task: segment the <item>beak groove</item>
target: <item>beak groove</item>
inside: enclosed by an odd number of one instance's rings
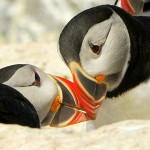
[[[56,76],[54,78],[58,87],[59,87],[60,96],[57,96],[52,104],[50,111],[53,115],[50,123],[50,126],[57,127],[62,127],[90,120],[95,120],[97,115],[97,113],[101,105],[103,100],[105,99],[106,93],[106,85],[103,83],[98,81],[87,74],[83,71],[79,64],[73,62],[70,66],[72,72],[73,78],[73,82],[70,81],[64,78]],[[104,81],[104,76],[99,76],[100,81]]]
[[[73,78],[75,89],[79,104],[80,108],[84,110],[87,113],[89,121],[90,120],[92,120],[96,119],[97,112],[102,103],[103,100],[105,99],[106,95],[107,88],[105,84],[101,82],[101,83],[96,80],[96,79],[91,77],[83,71],[79,64],[73,62],[68,66],[70,66],[73,76]],[[99,76],[100,79],[104,81],[105,77],[106,76]]]
[[[62,127],[74,124],[88,120],[87,119],[86,112],[80,107],[77,96],[75,92],[75,90],[74,83],[66,79],[61,77],[56,76],[54,77],[57,82],[57,83],[61,90],[62,100],[59,101],[60,108],[58,110],[55,114],[55,115],[52,120],[50,124],[50,126],[57,127]]]

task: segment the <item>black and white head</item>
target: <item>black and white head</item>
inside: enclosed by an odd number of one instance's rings
[[[57,95],[59,93],[55,84],[48,74],[44,73],[43,71],[36,67],[31,65],[13,65],[4,68],[0,70],[1,74],[1,80],[0,82],[13,88],[17,90],[18,91],[32,103],[36,110],[39,116],[40,120],[40,122],[42,122],[50,109],[50,106],[53,101]]]
[[[90,27],[88,31],[85,35],[81,45],[80,54],[79,52],[80,62],[82,67],[85,71],[88,74],[93,77],[95,77],[103,73],[106,77],[105,83],[107,84],[108,90],[109,91],[111,91],[118,87],[118,86],[121,82],[123,78],[128,66],[128,62],[130,59],[130,41],[128,31],[123,21],[118,14],[112,11],[112,13],[110,17],[103,21],[99,23],[97,23]]]
[[[85,87],[87,86],[88,82],[83,81],[87,79],[93,81],[103,83],[107,85],[108,94],[110,92],[117,91],[113,96],[120,94],[136,85],[141,78],[139,74],[135,80],[134,76],[140,71],[134,68],[135,64],[140,66],[141,61],[137,62],[137,59],[140,54],[142,50],[142,40],[146,41],[143,37],[139,37],[143,34],[148,35],[143,31],[144,26],[137,20],[138,18],[132,16],[120,8],[116,6],[107,5],[104,5],[92,8],[91,8],[82,12],[73,18],[65,27],[62,32],[60,36],[59,43],[59,50],[62,57],[71,70],[73,74],[80,83]],[[121,90],[117,90],[122,83],[124,83]],[[141,39],[141,43],[139,46],[138,39]],[[126,82],[126,81],[128,75],[131,77],[127,79],[130,82]],[[82,80],[79,74],[82,74]]]

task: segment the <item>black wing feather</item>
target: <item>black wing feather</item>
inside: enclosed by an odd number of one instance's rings
[[[40,123],[38,115],[35,109],[31,103],[20,93],[16,90],[6,85],[0,84],[0,121],[1,123],[12,124],[17,124],[25,126],[33,127],[34,128],[38,128],[40,127]]]

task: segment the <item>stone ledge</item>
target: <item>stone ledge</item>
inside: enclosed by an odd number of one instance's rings
[[[131,120],[129,121],[125,121],[106,126],[104,126],[96,130],[86,133],[62,133],[63,130],[57,129],[50,128],[38,129],[33,129],[16,125],[6,125],[0,124],[0,149],[3,150],[29,150],[27,149],[38,150],[40,149],[45,150],[78,150],[76,149],[83,150],[138,150],[146,150],[150,149],[150,121],[135,120]],[[59,130],[60,130],[60,134],[59,135]]]

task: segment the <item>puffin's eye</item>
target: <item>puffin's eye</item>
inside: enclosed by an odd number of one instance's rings
[[[34,72],[35,76],[35,80],[33,84],[33,85],[38,86],[40,86],[40,78],[37,72],[35,70]]]
[[[40,82],[40,78],[38,74],[37,73],[36,71],[35,74],[35,81]]]
[[[90,44],[90,47],[93,53],[99,55],[101,51],[102,47],[102,45],[98,46],[100,45],[96,45]]]

